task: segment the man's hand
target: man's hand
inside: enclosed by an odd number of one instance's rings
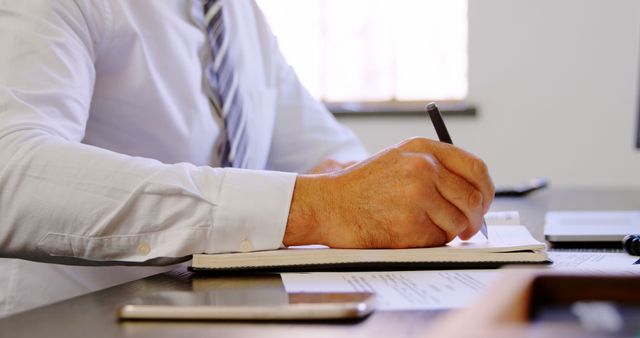
[[[493,199],[494,187],[485,164],[479,158],[454,146],[423,138],[414,138],[384,150],[362,162],[328,174],[298,176],[295,188],[284,239],[284,245],[322,244],[340,248],[397,248],[422,247],[443,245],[457,236],[467,240],[479,230],[483,216],[488,210]]]
[[[353,161],[344,163],[339,162],[332,159],[327,159],[329,160],[325,160],[311,170],[308,174],[322,174],[329,173],[344,169],[358,162]]]

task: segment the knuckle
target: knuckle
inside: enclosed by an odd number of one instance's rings
[[[467,202],[469,207],[473,210],[482,207],[483,203],[483,194],[476,190],[472,190],[468,195]]]
[[[488,176],[488,168],[486,164],[483,160],[478,158],[474,158],[472,164],[474,172],[480,175],[484,176]]]
[[[438,162],[434,157],[429,155],[425,155],[420,158],[419,168],[423,173],[426,172],[430,174],[437,174],[440,170],[440,166]]]
[[[404,162],[404,171],[412,176],[420,176],[428,172],[433,172],[436,168],[435,162],[432,157],[426,156],[407,156]]]
[[[410,138],[410,142],[415,145],[422,146],[424,146],[428,144],[428,139],[419,136],[415,136],[415,137]]]
[[[430,141],[429,139],[422,137],[417,136],[406,139],[401,145],[401,147],[406,146],[416,149],[425,149],[429,147]]]

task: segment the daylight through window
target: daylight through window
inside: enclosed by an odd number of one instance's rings
[[[463,100],[467,94],[467,0],[258,0],[279,41],[280,47],[288,61],[296,70],[302,81],[316,98],[329,102],[408,101],[435,100]]]

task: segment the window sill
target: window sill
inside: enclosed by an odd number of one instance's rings
[[[325,102],[326,107],[336,116],[411,116],[424,116],[426,113],[426,102],[407,102],[391,101],[389,102]],[[437,102],[440,110],[443,115],[450,116],[457,116],[472,117],[477,115],[477,111],[476,107],[465,102],[461,101],[448,101],[444,102]]]

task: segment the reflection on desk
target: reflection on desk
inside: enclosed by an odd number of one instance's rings
[[[449,314],[424,336],[435,338],[469,337],[473,338],[486,337],[498,338],[505,337],[636,337],[640,331],[640,293],[636,292],[640,277],[610,273],[596,275],[577,272],[564,272],[520,269],[503,272],[498,281],[493,285],[469,308]]]

